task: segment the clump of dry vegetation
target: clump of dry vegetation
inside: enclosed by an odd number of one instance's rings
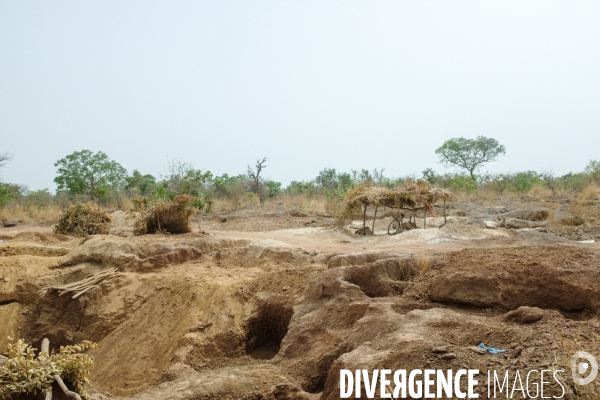
[[[419,252],[414,256],[415,260],[416,268],[418,272],[418,275],[421,276],[428,272],[431,266],[432,262],[432,260],[430,256],[422,252]]]
[[[96,349],[98,344],[88,341],[84,341],[80,344],[69,346],[61,346],[58,353],[49,353],[49,341],[45,338],[41,350],[37,356],[34,348],[26,344],[24,340],[20,339],[15,343],[9,343],[7,351],[8,360],[0,368],[0,398],[7,399],[22,393],[34,395],[45,393],[47,399],[51,399],[52,383],[56,381],[63,390],[70,393],[69,397],[89,399],[89,396],[85,389],[85,385],[88,381],[93,363],[93,357],[81,352],[91,349]],[[76,393],[70,392],[66,387],[64,380],[68,381]]]
[[[93,202],[79,203],[68,208],[56,224],[54,230],[55,233],[79,237],[97,234],[108,234],[110,229],[110,225],[112,221],[111,216]]]
[[[178,234],[191,232],[190,219],[198,212],[190,203],[195,199],[185,193],[174,198],[173,203],[157,203],[149,207],[146,213],[139,219],[135,222],[134,235],[150,234],[158,232],[164,232],[174,234]]]

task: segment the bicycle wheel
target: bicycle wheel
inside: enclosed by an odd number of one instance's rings
[[[400,229],[401,225],[399,220],[395,219],[389,224],[388,229],[388,234],[391,235],[395,235]]]

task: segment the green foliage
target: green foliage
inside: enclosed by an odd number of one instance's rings
[[[315,179],[316,185],[321,188],[328,199],[343,199],[347,191],[355,187],[356,186],[356,182],[350,174],[346,173],[337,173],[335,169],[331,168],[325,168],[319,172],[319,174]]]
[[[422,171],[423,179],[431,184],[435,184],[438,180],[438,176],[435,171],[431,168],[426,168],[426,169]]]
[[[292,181],[284,190],[285,193],[290,194],[300,194],[315,195],[316,187],[314,183],[315,182],[298,181]]]
[[[524,193],[528,192],[534,186],[542,183],[542,180],[539,174],[535,171],[525,171],[514,174],[513,178],[512,188],[515,192]]]
[[[476,180],[468,175],[464,174],[443,174],[445,175],[438,176],[437,183],[443,188],[449,189],[453,191],[460,192],[458,191],[467,192],[475,192],[477,189]]]
[[[42,208],[50,205],[54,202],[53,196],[48,189],[41,189],[43,190],[31,191],[27,191],[23,198],[23,202],[28,206],[33,206],[41,209]]]
[[[446,166],[455,166],[467,170],[472,179],[475,180],[474,172],[484,163],[494,161],[501,154],[505,154],[505,146],[500,145],[496,139],[479,136],[475,139],[454,138],[447,141],[440,147],[435,152],[439,157],[442,164]]]
[[[0,207],[5,207],[10,203],[22,199],[26,191],[26,187],[21,185],[12,184],[4,183],[0,183]]]
[[[151,194],[154,189],[156,185],[156,181],[155,177],[149,174],[143,175],[136,169],[131,175],[125,178],[125,189],[126,189],[132,192],[132,195],[138,195],[147,196]]]
[[[56,375],[71,383],[73,390],[83,398],[90,398],[85,389],[85,384],[89,382],[90,370],[93,365],[93,357],[80,353],[89,349],[96,349],[97,345],[93,342],[85,341],[77,345],[69,346],[61,346],[59,353],[48,354],[42,351],[36,358],[35,350],[21,339],[14,343],[9,343],[7,354],[9,359],[4,366],[0,368],[0,398],[7,399],[21,393],[33,395],[44,393],[50,389]]]
[[[600,182],[600,160],[590,160],[586,166],[584,171],[588,176],[589,174],[590,179],[596,181],[596,182]]]
[[[590,177],[585,173],[569,173],[562,176],[558,179],[560,186],[568,190],[572,190],[577,191],[581,190],[587,186],[590,181]]]
[[[281,188],[282,184],[280,182],[276,182],[271,180],[269,180],[265,182],[265,186],[269,189],[268,195],[270,199],[276,197],[281,194],[282,190]]]
[[[57,191],[66,191],[72,195],[85,194],[97,199],[106,198],[109,192],[116,189],[125,179],[127,175],[126,170],[118,163],[109,159],[105,153],[101,152],[94,153],[88,150],[83,150],[71,154],[57,161],[53,166],[58,167],[58,174],[54,181],[57,185]]]

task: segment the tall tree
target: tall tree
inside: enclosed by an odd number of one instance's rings
[[[505,154],[505,146],[501,145],[496,139],[479,136],[475,139],[455,138],[448,140],[439,148],[434,152],[440,156],[440,163],[446,166],[456,166],[467,170],[474,181],[476,179],[474,173],[484,163],[495,161],[500,154]]]
[[[95,198],[105,196],[110,189],[114,189],[118,185],[123,182],[127,175],[127,171],[118,163],[110,159],[105,153],[101,152],[94,153],[89,150],[82,150],[71,154],[57,161],[54,165],[58,167],[57,174],[54,181],[57,185],[58,191],[67,191],[71,194],[82,194],[89,195]]]

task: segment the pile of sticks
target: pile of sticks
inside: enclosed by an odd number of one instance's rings
[[[42,289],[42,293],[48,290],[58,290],[60,296],[66,293],[75,292],[71,299],[75,299],[90,290],[98,286],[104,280],[118,274],[118,268],[111,268],[92,275],[82,280],[72,283],[60,286],[52,286]]]

